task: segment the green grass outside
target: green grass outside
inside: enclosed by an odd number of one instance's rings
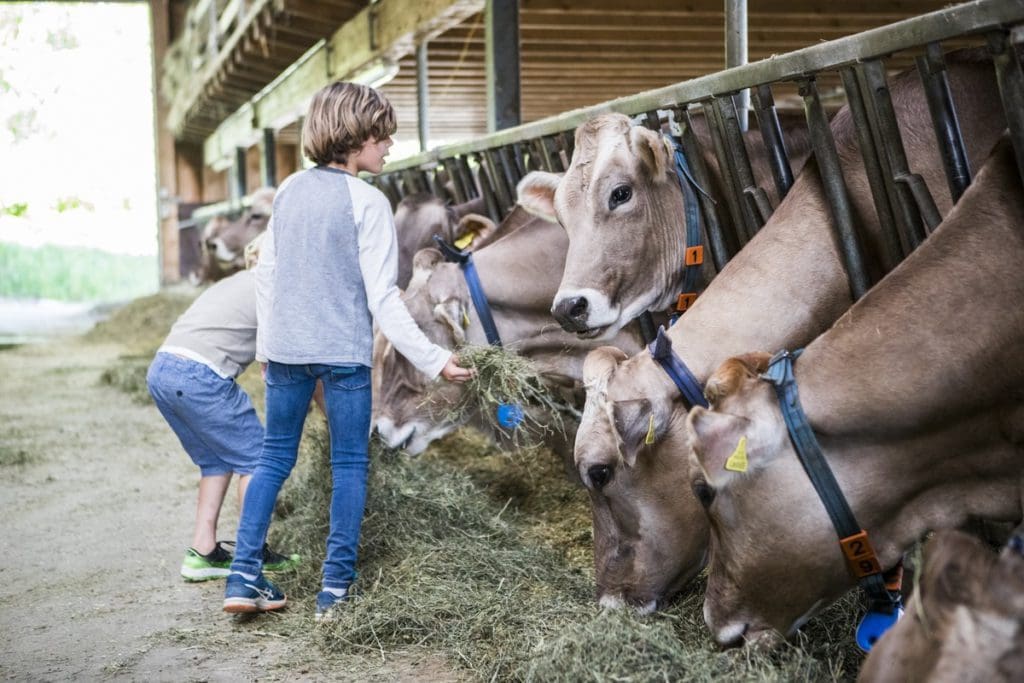
[[[46,246],[35,248],[0,242],[0,297],[25,298],[43,298],[70,301],[110,301],[125,300],[153,293],[158,287],[157,259],[153,256],[135,256],[114,254],[95,249],[76,247]]]

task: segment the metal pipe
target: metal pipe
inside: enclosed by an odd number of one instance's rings
[[[500,224],[503,213],[499,207],[499,200],[495,193],[490,181],[488,173],[481,159],[477,157],[479,169],[479,180],[481,193],[484,199],[486,209],[489,216],[496,224]]]
[[[748,21],[747,0],[725,0],[725,36],[726,70],[748,64]],[[741,132],[746,132],[748,128],[748,112],[750,100],[750,90],[745,88],[740,90],[735,94],[737,113],[737,119]]]
[[[888,169],[893,179],[910,174],[900,131],[891,99],[891,95],[887,85],[884,64],[878,59],[863,62],[861,73],[865,80],[867,97],[872,101],[881,142],[880,148],[884,151]],[[907,183],[895,183],[897,206],[900,212],[901,219],[899,223],[904,253],[908,254],[918,247],[926,237],[916,199]]]
[[[848,105],[854,123],[869,185],[881,229],[882,265],[886,272],[892,270],[902,259],[904,255],[901,248],[899,238],[881,163],[872,133],[872,129],[853,66],[840,70]]]
[[[939,147],[940,154],[946,174],[953,203],[957,202],[971,181],[971,171],[955,107],[951,93],[941,46],[937,43],[930,43],[927,47],[925,56],[916,57],[916,64],[922,80]]]
[[[721,127],[717,117],[716,108],[711,102],[704,102],[702,107],[711,137],[714,151],[718,162],[718,169],[724,183],[724,195],[731,219],[733,232],[735,236],[738,247],[742,247],[753,235],[747,233],[747,220],[745,216],[746,209],[741,206],[742,189],[736,180],[731,168],[731,163],[723,139]]]
[[[428,54],[428,43],[425,39],[417,48],[416,57],[417,114],[417,125],[419,140],[419,144],[421,152],[429,150],[429,77]]]
[[[505,211],[512,205],[511,192],[505,181],[504,170],[502,169],[500,157],[498,150],[485,150],[482,154],[485,169],[487,173],[487,178],[498,202],[500,211],[500,215],[504,215]]]
[[[262,130],[261,163],[261,177],[262,185],[269,187],[275,187],[277,183],[276,180],[276,150],[275,131],[271,128],[265,128]]]
[[[758,197],[758,190],[751,167],[744,137],[733,97],[722,97],[714,100],[718,118],[722,124],[725,145],[731,162],[731,168],[742,193],[755,200],[753,205],[747,204],[746,216],[748,232],[751,238],[765,223],[772,210],[769,203],[765,214],[766,195],[762,198]]]
[[[861,245],[854,224],[854,217],[838,156],[828,119],[821,105],[814,79],[810,78],[800,82],[800,94],[803,100],[813,150],[841,249],[849,280],[851,294],[854,301],[860,299],[870,286],[865,268]]]
[[[780,201],[785,197],[794,182],[794,178],[770,85],[762,84],[754,92],[755,112],[758,121],[758,125]]]
[[[445,170],[450,181],[455,199],[457,203],[464,203],[468,201],[468,196],[458,171],[457,165],[455,159],[445,159],[442,163]]]
[[[469,165],[469,155],[461,155],[455,158],[455,164],[465,192],[467,201],[476,198],[480,196],[472,171]]]
[[[989,50],[994,59],[998,83],[1010,133],[1011,141],[1015,152],[1018,170],[1024,181],[1024,77],[1020,61],[1007,33],[1003,31],[993,31],[987,37]]]

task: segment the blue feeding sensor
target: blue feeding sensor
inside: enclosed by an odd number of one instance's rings
[[[519,404],[503,404],[498,405],[496,411],[496,416],[498,424],[503,427],[509,429],[514,429],[523,421],[524,415],[522,408]]]

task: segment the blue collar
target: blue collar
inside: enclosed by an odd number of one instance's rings
[[[674,151],[674,169],[683,196],[686,238],[684,258],[683,290],[677,298],[676,309],[677,315],[686,311],[696,300],[699,272],[699,267],[704,261],[704,247],[702,243],[703,227],[698,192],[711,200],[710,196],[694,179],[681,144],[677,138],[666,136],[670,142]]]
[[[683,361],[672,350],[671,341],[667,336],[664,326],[660,326],[654,341],[649,345],[648,349],[652,357],[664,370],[677,387],[690,408],[695,406],[708,407],[701,385]]]
[[[459,250],[446,242],[438,235],[434,235],[433,239],[447,261],[459,264],[464,276],[473,304],[485,333],[488,343],[494,346],[502,346],[502,342],[492,315],[491,310],[473,261],[471,252]]]
[[[839,537],[839,543],[849,568],[870,598],[869,610],[857,628],[857,644],[867,652],[881,635],[903,614],[900,593],[887,587],[884,574],[867,534],[858,523],[831,470],[802,408],[793,369],[794,362],[802,351],[791,353],[784,349],[773,356],[766,372],[760,376],[774,386],[791,441],[802,465],[824,506]]]

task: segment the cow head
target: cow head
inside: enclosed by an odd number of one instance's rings
[[[592,500],[596,583],[599,603],[611,607],[629,605],[648,612],[677,592],[704,566],[707,546],[707,522],[698,503],[689,492],[690,466],[685,455],[688,446],[685,426],[686,408],[674,390],[657,391],[661,372],[645,353],[627,360],[625,354],[614,347],[601,347],[588,354],[583,369],[587,397],[574,448],[575,467]]]
[[[1018,681],[1024,679],[1024,556],[1008,547],[998,558],[979,540],[960,531],[941,530],[925,546],[922,571],[903,618],[887,632],[872,650],[860,673],[859,681],[878,683],[915,680],[925,680],[949,683],[964,681]]]
[[[713,412],[699,407],[692,410],[687,422],[692,448],[691,489],[704,507],[710,522],[711,541],[708,584],[704,604],[704,617],[716,641],[725,647],[753,642],[767,647],[793,635],[818,609],[838,597],[853,584],[829,518],[792,447],[772,386],[757,377],[767,366],[767,353],[727,360],[707,382],[706,391],[716,404]],[[842,472],[833,468],[840,485],[848,493]]]
[[[685,225],[681,191],[674,175],[671,153],[660,133],[631,124],[626,116],[611,113],[590,120],[577,129],[573,159],[564,176],[540,171],[528,174],[518,185],[518,201],[528,210],[551,221],[557,219],[569,236],[569,248],[564,273],[551,310],[564,329],[585,337],[608,339],[643,311],[668,309],[681,273],[685,246]]]
[[[213,217],[204,227],[202,239],[202,280],[215,281],[245,268],[245,247],[266,230],[272,210],[275,191],[271,188],[263,188],[254,193],[251,203],[237,220],[231,221],[222,216]]]
[[[496,225],[489,219],[479,214],[485,209],[483,199],[476,199],[455,206],[430,194],[416,193],[403,198],[396,208],[394,220],[399,247],[399,262],[397,283],[400,288],[406,288],[412,275],[413,258],[418,250],[432,246],[432,236],[438,235],[451,244],[463,238],[470,238],[478,246],[494,236]]]
[[[374,355],[376,404],[374,421],[379,434],[390,447],[402,447],[411,454],[419,454],[434,440],[447,434],[460,425],[447,415],[459,398],[462,385],[429,379],[398,353],[382,334],[377,334]],[[456,265],[442,263],[443,257],[437,249],[423,249],[414,256],[413,276],[402,298],[416,323],[431,341],[446,348],[456,348],[465,341],[464,320],[470,303],[461,272]]]

